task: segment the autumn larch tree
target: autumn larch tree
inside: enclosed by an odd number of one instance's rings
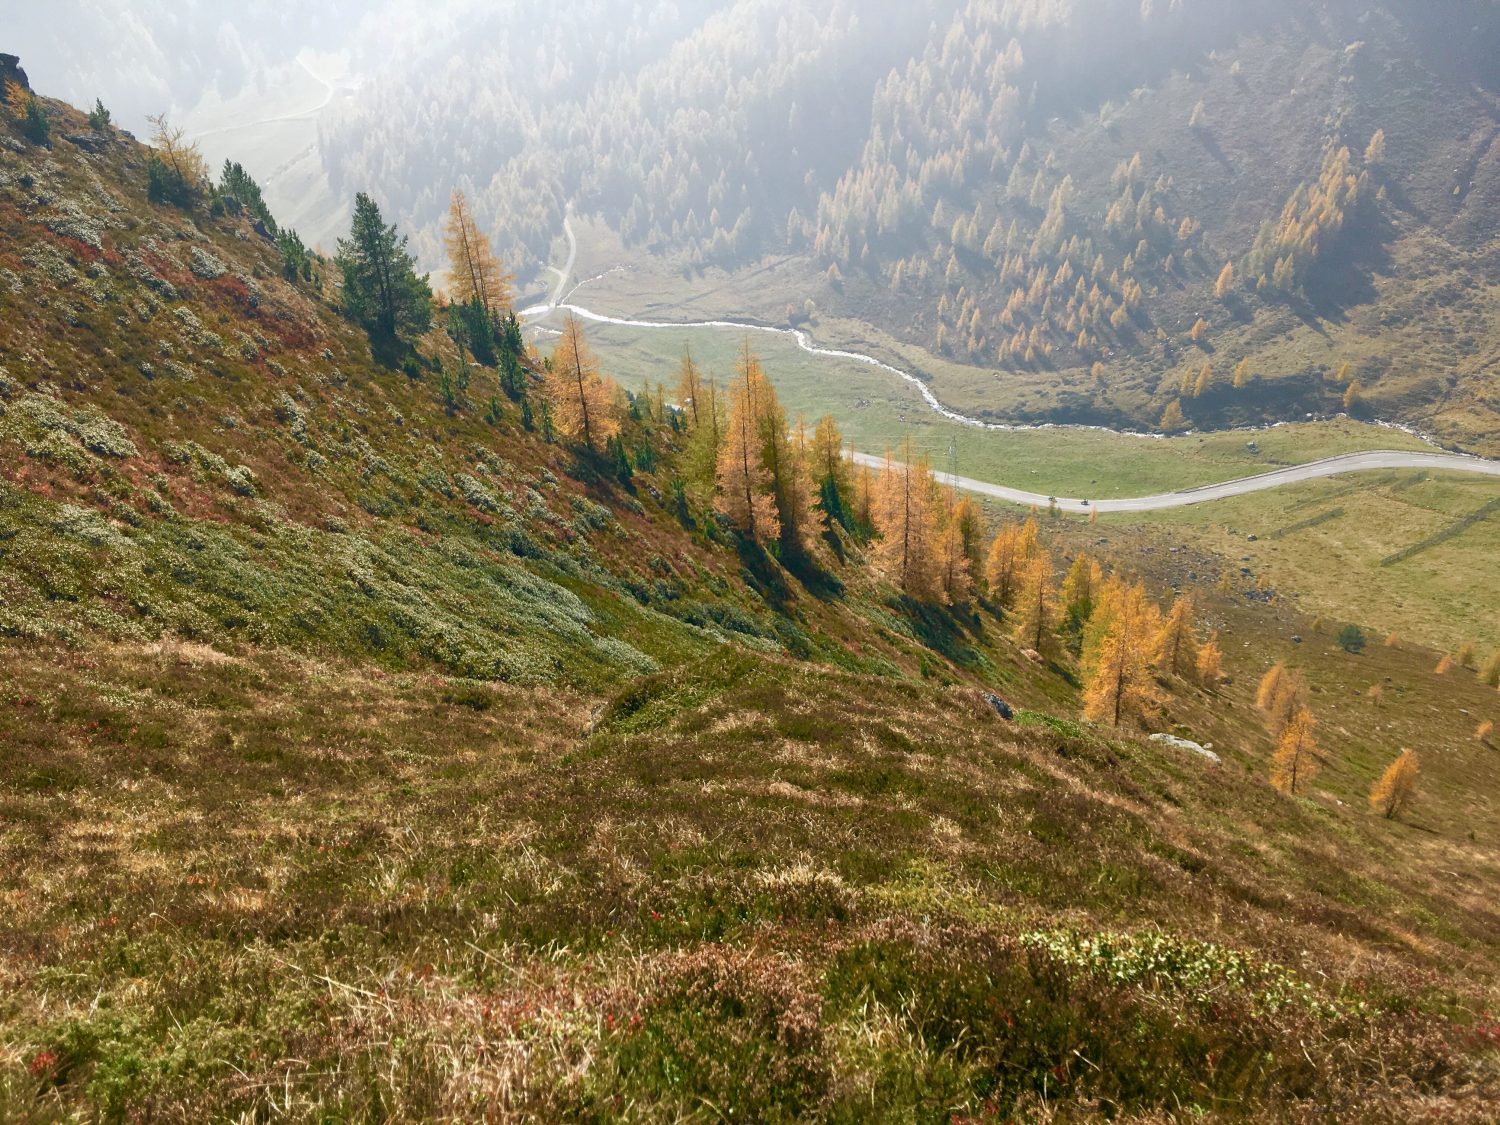
[[[1192,387],[1192,395],[1196,398],[1201,397],[1211,390],[1214,382],[1214,370],[1211,362],[1203,365]]]
[[[477,304],[485,316],[496,322],[511,309],[513,302],[512,276],[506,272],[492,250],[489,240],[479,229],[463,191],[453,190],[444,230],[445,246],[449,261],[447,280],[450,300],[458,305]]]
[[[1024,570],[1036,548],[1037,534],[1035,519],[1028,519],[1025,524],[1008,523],[999,530],[991,544],[986,563],[986,576],[990,598],[1003,608],[1010,608],[1014,603]]]
[[[1222,654],[1217,633],[1211,633],[1207,640],[1199,647],[1196,664],[1197,678],[1202,685],[1211,689],[1218,686],[1223,679],[1222,662]]]
[[[1293,795],[1319,771],[1319,754],[1315,734],[1316,723],[1307,708],[1299,706],[1291,715],[1280,735],[1271,764],[1271,782],[1278,791]]]
[[[758,444],[759,463],[769,483],[776,514],[776,537],[784,558],[790,559],[806,554],[809,549],[813,520],[810,487],[807,477],[807,445],[804,432],[800,451],[788,430],[785,412],[747,338],[743,344],[737,370],[738,383],[748,391],[743,401],[754,411],[753,418]]]
[[[1081,551],[1072,564],[1062,584],[1061,597],[1064,610],[1072,621],[1080,624],[1090,616],[1093,610],[1095,597],[1103,582],[1102,569],[1098,562]]]
[[[691,354],[690,348],[685,344],[682,360],[680,364],[677,396],[680,407],[685,411],[691,426],[696,428],[703,418],[700,412],[704,395],[704,386],[700,371]]]
[[[147,117],[154,130],[147,162],[148,196],[153,202],[168,202],[185,210],[190,208],[200,195],[208,178],[208,167],[197,145],[187,140],[185,129],[171,125],[165,113]]]
[[[780,452],[775,459],[776,468],[772,475],[781,528],[781,545],[784,557],[807,554],[811,545],[815,519],[810,462],[812,454],[810,435],[804,418],[799,415],[796,425],[789,431],[777,403],[777,418],[767,433],[767,443],[775,442],[779,435]]]
[[[1183,594],[1175,599],[1158,635],[1154,638],[1152,659],[1156,667],[1169,674],[1190,680],[1197,672],[1198,645],[1194,634],[1193,603],[1191,595]]]
[[[758,362],[751,363],[748,353],[739,365],[730,388],[728,418],[724,439],[718,453],[716,506],[747,539],[762,545],[775,541],[781,532],[773,495],[773,480],[762,460],[762,445],[759,421],[763,409],[762,400],[770,391]]]
[[[1408,807],[1415,795],[1419,773],[1419,765],[1417,755],[1409,749],[1403,749],[1372,787],[1369,795],[1370,807],[1388,819],[1395,819]]]
[[[1180,400],[1175,399],[1165,408],[1158,427],[1165,433],[1177,433],[1187,428],[1187,420],[1182,408]]]
[[[939,537],[939,556],[938,563],[945,602],[950,605],[963,605],[969,602],[973,589],[973,575],[970,557],[966,549],[961,507],[964,502],[958,499],[950,488],[946,504],[942,506],[942,516]]]
[[[971,590],[979,584],[983,573],[984,553],[984,519],[979,505],[969,496],[962,496],[951,507],[950,518],[958,531],[961,551],[966,562]]]
[[[1215,287],[1215,297],[1222,301],[1232,290],[1234,283],[1234,268],[1232,262],[1228,262],[1218,276]]]
[[[554,351],[550,369],[546,377],[545,392],[551,406],[553,423],[558,432],[595,454],[602,452],[620,429],[615,385],[601,375],[598,362],[588,345],[578,318],[570,313],[565,320],[562,334]]]
[[[919,601],[933,601],[939,591],[935,564],[936,532],[932,505],[934,482],[925,457],[918,458],[908,437],[901,447],[899,461],[888,456],[879,479],[874,512],[874,523],[880,537],[876,550],[877,564],[907,595]]]
[[[1055,630],[1058,616],[1057,599],[1053,581],[1053,568],[1050,553],[1039,549],[1033,553],[1026,566],[1018,595],[1013,635],[1018,643],[1047,659],[1053,658],[1057,654],[1058,642]]]
[[[1258,684],[1256,700],[1256,707],[1264,712],[1269,710],[1273,699],[1278,695],[1283,681],[1289,673],[1284,663],[1279,662],[1268,669]]]
[[[1300,672],[1290,671],[1282,664],[1277,664],[1263,676],[1257,692],[1257,706],[1263,713],[1267,728],[1273,736],[1280,737],[1295,714],[1300,710],[1306,710],[1308,688],[1305,680]]]
[[[336,260],[343,276],[343,302],[347,315],[366,329],[372,339],[388,343],[402,341],[425,332],[431,323],[432,294],[426,278],[415,273],[415,259],[406,251],[407,237],[398,234],[395,226],[386,224],[376,203],[367,194],[358,193],[349,239],[338,240]]]
[[[1085,634],[1084,664],[1087,680],[1084,697],[1084,717],[1090,720],[1108,722],[1115,727],[1128,718],[1145,719],[1156,712],[1162,700],[1148,661],[1150,642],[1159,628],[1159,611],[1151,604],[1140,584],[1128,585],[1114,577],[1106,583],[1097,599],[1098,603]]]
[[[818,420],[812,436],[810,460],[810,468],[819,497],[820,505],[830,526],[835,522],[847,528],[852,526],[854,518],[849,509],[853,501],[853,487],[850,470],[850,461],[844,451],[844,438],[833,416],[827,413]]]

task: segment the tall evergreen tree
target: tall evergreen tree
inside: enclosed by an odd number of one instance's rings
[[[830,414],[819,418],[812,436],[809,465],[825,520],[830,527],[835,523],[851,529],[854,521],[850,509],[852,501],[852,484],[849,459],[845,455],[844,440],[834,417]]]
[[[415,273],[415,258],[406,250],[407,238],[385,222],[377,204],[365,193],[357,194],[350,238],[338,240],[336,261],[343,275],[343,302],[347,315],[362,326],[375,339],[388,342],[405,342],[427,330],[431,322],[432,293],[426,276]]]
[[[226,201],[232,199],[236,205],[261,222],[270,238],[276,238],[279,228],[265,201],[260,187],[251,175],[238,163],[226,159],[220,175],[220,189]]]
[[[697,421],[693,423],[686,452],[685,467],[690,481],[699,486],[712,490],[716,483],[719,469],[719,459],[729,421],[726,412],[726,399],[714,378],[700,379],[700,401],[698,405]]]

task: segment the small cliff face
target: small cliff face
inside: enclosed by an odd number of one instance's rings
[[[20,66],[18,56],[0,53],[0,101],[5,101],[5,89],[13,82],[19,84],[22,88],[30,90],[29,81],[25,72]]]

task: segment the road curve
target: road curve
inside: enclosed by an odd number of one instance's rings
[[[934,474],[941,483],[1019,505],[1046,507],[1055,501],[1060,511],[1075,513],[1147,512],[1183,507],[1348,473],[1398,469],[1418,469],[1486,475],[1500,478],[1500,462],[1453,454],[1381,450],[1339,455],[1227,481],[1144,497],[1100,500],[1054,497],[940,472]],[[856,463],[879,468],[886,459],[865,453],[854,453]]]
[[[557,275],[558,281],[547,302],[521,310],[519,314],[521,318],[540,318],[550,313],[560,306],[565,299],[564,292],[575,265],[578,249],[577,241],[570,220],[570,214],[565,213],[563,227],[569,246],[569,252],[564,266],[560,269],[550,266],[546,268]]]
[[[1276,469],[1256,475],[1151,496],[1106,500],[1055,497],[945,473],[935,474],[942,483],[1023,506],[1047,506],[1055,503],[1061,511],[1085,514],[1092,512],[1145,512],[1183,507],[1346,473],[1398,469],[1426,469],[1500,477],[1500,462],[1456,454],[1385,450],[1345,454]],[[1054,427],[983,422],[960,414],[941,403],[921,379],[863,353],[818,347],[803,330],[729,320],[670,322],[608,316],[568,302],[581,285],[566,288],[577,259],[578,244],[568,216],[563,225],[569,248],[567,260],[558,274],[558,283],[547,302],[521,311],[521,317],[540,319],[561,308],[591,322],[646,329],[730,329],[792,336],[800,348],[812,355],[856,361],[885,371],[916,387],[930,409],[952,421],[989,430],[1028,430]],[[879,467],[885,459],[866,453],[854,453],[855,462]],[[1066,428],[1107,429],[1091,426]]]
[[[336,92],[335,86],[311,70],[300,57],[297,62],[309,76],[324,87],[324,98],[318,105],[297,112],[222,126],[192,134],[192,140],[198,140],[207,137],[250,129],[266,125],[314,119],[331,104]]]

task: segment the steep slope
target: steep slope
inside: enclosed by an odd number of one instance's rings
[[[1436,11],[1424,6],[1248,5],[1196,27],[1141,29],[1143,48],[1127,33],[1086,64],[1109,77],[1131,56],[1146,70],[1111,88],[1077,84],[1046,71],[1050,56],[1017,47],[1008,90],[1038,88],[1039,110],[992,125],[950,126],[921,101],[936,74],[948,74],[954,100],[984,106],[983,18],[970,15],[934,56],[882,92],[881,141],[820,212],[819,247],[840,266],[850,295],[841,304],[882,323],[907,325],[907,335],[1000,373],[936,381],[955,405],[1002,415],[1153,424],[1175,399],[1193,425],[1214,426],[1340,410],[1416,422],[1485,449],[1494,428],[1494,255],[1496,74],[1480,47],[1499,35],[1492,8]],[[975,152],[940,195],[946,214],[926,238],[932,192],[924,190],[908,225],[886,220],[879,194],[911,174],[899,155],[925,114],[927,139],[915,151]],[[915,235],[922,249],[894,272],[905,239]]]
[[[1433,741],[1420,819],[1390,823],[1354,807],[1394,746],[1388,719],[1349,697],[1353,671],[1307,651],[1318,708],[1344,740],[1324,782],[1299,799],[1273,793],[1249,689],[1269,646],[1229,654],[1230,683],[1206,689],[1175,683],[1160,725],[1213,740],[1218,759],[1077,721],[1072,664],[1032,661],[1006,635],[1013,623],[982,601],[958,612],[899,598],[846,540],[805,583],[671,488],[682,442],[645,411],[624,420],[630,449],[652,451],[631,490],[532,430],[486,368],[468,368],[435,331],[404,370],[382,367],[335,306],[336,278],[324,262],[293,282],[248,218],[151,204],[143,148],[48,101],[52,147],[30,141],[7,112],[0,134],[0,941],[0,1118],[656,1119],[1055,1116],[1486,1120],[1500,1091],[1495,1024],[1499,964],[1494,751],[1465,730],[1495,694],[1470,673],[1430,674],[1434,654],[1392,646],[1372,665],[1407,691],[1399,735]],[[1236,598],[1212,607],[1214,625],[1246,638],[1303,627],[1293,611]],[[983,692],[997,688],[1018,708],[1007,721]]]

